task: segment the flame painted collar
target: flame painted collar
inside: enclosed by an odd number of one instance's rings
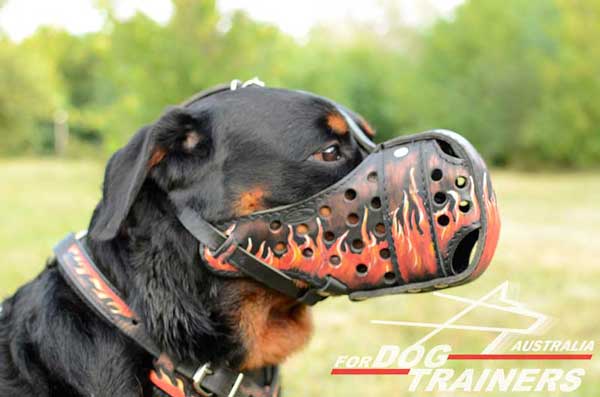
[[[253,397],[278,397],[280,389],[278,366],[270,366],[251,371],[239,372],[225,366],[214,367],[208,362],[200,363],[192,361],[175,362],[156,345],[145,327],[143,319],[126,303],[117,290],[96,266],[86,249],[85,232],[78,236],[70,234],[54,248],[56,261],[50,261],[48,266],[56,266],[67,283],[82,299],[86,304],[106,321],[113,325],[122,333],[130,338],[140,347],[155,358],[153,369],[149,371],[149,381],[170,397],[204,397],[208,396]]]

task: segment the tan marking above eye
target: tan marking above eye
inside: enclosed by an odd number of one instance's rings
[[[349,129],[347,122],[341,114],[337,112],[333,112],[328,114],[326,119],[327,125],[331,130],[333,132],[338,135],[345,135],[348,133]]]
[[[188,152],[191,152],[198,144],[201,141],[201,137],[199,133],[195,131],[189,131],[186,135],[186,137],[182,145],[184,149]]]

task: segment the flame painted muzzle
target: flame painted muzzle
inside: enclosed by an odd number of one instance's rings
[[[295,280],[301,280],[321,290],[320,295],[349,294],[351,299],[358,300],[373,296],[409,292],[418,292],[458,285],[475,279],[489,266],[498,240],[500,224],[495,197],[488,172],[483,161],[472,145],[459,135],[450,131],[437,130],[391,140],[377,146],[358,167],[340,181],[312,197],[291,205],[254,213],[214,227],[222,232],[226,241],[215,250],[210,244],[201,246],[201,255],[212,271],[223,276],[244,276],[248,273],[236,258],[235,251],[243,251],[241,258],[248,257]]]
[[[356,142],[369,154],[357,168],[336,183],[310,198],[285,206],[258,212],[223,223],[212,224],[201,218],[197,211],[171,197],[177,207],[179,220],[200,243],[200,255],[211,271],[221,276],[250,277],[278,291],[307,304],[313,304],[328,296],[348,294],[353,301],[381,295],[409,292],[419,292],[459,285],[477,278],[488,266],[494,253],[499,236],[500,223],[495,196],[484,161],[470,143],[460,135],[446,130],[436,130],[397,138],[378,145],[374,144],[343,107],[334,104],[345,119]],[[235,81],[202,92],[185,102],[185,107],[219,92],[237,89],[239,84]]]

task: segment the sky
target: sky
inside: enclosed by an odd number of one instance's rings
[[[315,24],[332,22],[351,19],[356,21],[378,23],[383,17],[381,4],[382,0],[303,0],[299,1],[263,0],[218,0],[218,6],[223,13],[230,13],[238,9],[243,9],[255,19],[276,24],[284,31],[298,38],[304,38]],[[0,29],[6,31],[12,40],[19,41],[30,35],[41,25],[49,25],[63,27],[76,34],[99,30],[102,26],[103,16],[93,5],[93,0],[7,0],[5,6],[0,12]],[[131,16],[138,10],[159,22],[166,22],[171,14],[172,10],[171,0],[126,0],[117,2],[117,17],[126,19]],[[465,0],[392,0],[399,4],[406,23],[416,25],[422,23],[425,18],[420,11],[423,5],[431,5],[440,16],[448,16],[454,8]]]

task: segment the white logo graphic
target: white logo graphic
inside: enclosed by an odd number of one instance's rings
[[[382,345],[376,355],[358,356],[338,355],[331,372],[332,375],[407,375],[412,378],[408,391],[445,392],[463,391],[468,392],[519,392],[560,391],[566,393],[578,390],[586,371],[582,368],[530,368],[546,361],[568,360],[575,363],[584,360],[591,360],[595,341],[547,340],[527,340],[530,336],[543,334],[554,321],[548,316],[530,309],[510,296],[511,289],[508,282],[504,282],[478,299],[473,299],[440,292],[432,293],[437,297],[464,304],[464,308],[444,322],[439,323],[383,320],[371,320],[372,324],[390,326],[432,329],[413,344],[403,349],[395,345]],[[479,331],[497,336],[480,352],[455,353],[449,344],[436,345],[426,349],[424,344],[445,330]],[[464,317],[476,309],[491,311],[495,320],[503,313],[511,313],[527,323],[523,328],[464,324]],[[448,361],[493,360],[496,369],[487,367],[482,369],[467,368],[460,371],[444,367]],[[529,361],[527,368],[515,367],[514,361]],[[515,338],[520,339],[509,348],[509,353],[502,353],[508,343]]]
[[[523,304],[509,298],[509,282],[505,281],[487,294],[476,300],[471,299],[440,292],[434,292],[433,295],[450,300],[456,301],[467,304],[467,307],[443,323],[430,323],[399,321],[371,320],[371,323],[375,324],[414,327],[433,328],[433,330],[414,344],[419,346],[445,329],[463,330],[488,332],[497,332],[498,336],[481,352],[485,354],[493,353],[512,336],[517,335],[538,335],[548,328],[552,322],[551,318],[545,315],[526,308]],[[492,310],[511,313],[527,317],[532,319],[532,324],[526,328],[507,328],[483,326],[465,325],[456,324],[460,319],[477,308],[486,308]],[[505,305],[492,304],[487,302],[497,297],[500,302],[507,304]]]

